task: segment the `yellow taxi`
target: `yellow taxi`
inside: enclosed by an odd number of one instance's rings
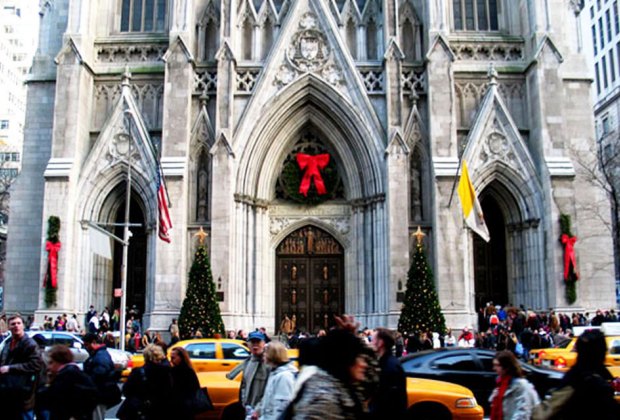
[[[196,339],[180,341],[171,346],[168,350],[167,355],[169,360],[172,348],[183,347],[187,351],[192,362],[194,369],[197,373],[219,371],[227,372],[239,364],[251,355],[245,342],[240,340],[226,339],[216,339],[208,338],[206,339]],[[127,377],[132,369],[138,368],[144,365],[144,359],[142,354],[135,354],[129,363],[129,367],[123,373],[123,377]]]
[[[457,420],[483,420],[483,409],[477,402],[472,392],[468,389],[459,385],[434,380],[414,378],[407,378],[408,412],[412,418],[452,419]],[[242,374],[239,373],[229,380],[225,372],[203,372],[198,374],[201,387],[206,387],[215,409],[205,413],[199,418],[210,419],[220,419],[223,409],[238,402],[239,390]]]
[[[531,352],[537,352],[538,365],[562,371],[567,371],[575,364],[577,359],[576,344],[577,338],[574,338],[565,348],[561,349],[557,348],[534,350]],[[620,323],[603,323],[600,329],[604,334],[608,349],[605,361],[606,366],[620,366]],[[589,329],[598,329],[598,327],[575,327],[575,334],[578,335]]]

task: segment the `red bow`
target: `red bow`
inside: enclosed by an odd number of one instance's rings
[[[561,241],[564,246],[564,279],[566,282],[569,278],[570,272],[571,263],[576,280],[579,276],[577,271],[576,260],[574,249],[574,245],[577,240],[576,236],[569,237],[567,234],[561,234]]]
[[[300,184],[299,193],[306,197],[311,184],[311,180],[314,179],[314,184],[319,195],[326,194],[326,189],[319,170],[323,169],[328,165],[330,158],[330,154],[322,154],[313,156],[305,154],[299,153],[295,156],[301,170],[307,169],[306,170]]]
[[[53,243],[50,241],[46,241],[46,250],[48,253],[48,271],[45,278],[44,283],[44,287],[47,286],[48,279],[51,282],[51,288],[57,288],[57,280],[58,258],[58,253],[61,247],[61,242]]]

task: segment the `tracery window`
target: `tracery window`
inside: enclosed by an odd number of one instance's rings
[[[168,22],[167,20],[168,0],[123,0],[121,14],[121,32],[162,32],[166,30]]]
[[[454,29],[458,31],[498,31],[498,13],[497,0],[453,0],[453,15]]]

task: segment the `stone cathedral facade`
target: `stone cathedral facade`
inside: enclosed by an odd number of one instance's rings
[[[591,162],[594,130],[589,93],[592,79],[582,52],[579,0],[151,0],[53,0],[41,2],[41,41],[30,78],[22,176],[15,188],[11,211],[5,309],[42,315],[85,311],[89,305],[119,307],[113,291],[120,286],[121,246],[115,244],[111,261],[93,253],[84,220],[101,223],[120,236],[125,211],[128,162],[132,173],[130,208],[131,229],[127,303],[139,307],[147,326],[164,330],[180,310],[200,227],[206,231],[214,281],[227,328],[278,327],[285,315],[296,317],[298,328],[313,330],[331,325],[333,313],[353,313],[363,325],[396,327],[417,227],[421,226],[443,310],[451,327],[475,324],[477,307],[490,301],[534,308],[589,309],[614,306],[615,293],[608,198],[587,175],[582,162]],[[484,211],[492,242],[487,244],[465,227],[457,194],[452,195],[461,157],[465,159]],[[44,244],[49,216],[61,219],[57,306],[46,307],[42,282],[48,264]],[[579,271],[578,300],[569,306],[564,297],[563,260],[559,215],[571,216]],[[321,169],[327,192],[312,199],[299,196],[297,155],[329,155],[329,165]],[[171,244],[158,240],[157,173],[159,159],[170,197]]]

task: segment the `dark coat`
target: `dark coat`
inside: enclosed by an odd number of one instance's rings
[[[39,352],[36,342],[25,334],[11,351],[11,341],[6,343],[0,354],[0,366],[9,366],[9,372],[0,376],[7,376],[1,380],[16,379],[21,382],[28,382],[32,384],[31,391],[17,398],[6,395],[0,396],[0,403],[8,410],[12,409],[17,412],[32,410],[34,406],[34,395],[39,375],[44,364]],[[6,397],[10,400],[6,401],[1,397]]]
[[[133,370],[123,388],[123,393],[127,399],[144,403],[148,406],[146,413],[147,419],[168,419],[175,418],[174,413],[174,407],[172,378],[170,364],[165,360],[158,364],[147,362],[143,367]]]
[[[49,385],[41,388],[37,395],[37,406],[50,412],[50,420],[68,420],[72,418],[83,420],[91,419],[95,407],[97,403],[98,390],[90,377],[81,371],[77,365],[73,364],[68,364],[63,367]]]
[[[187,365],[173,366],[171,370],[173,389],[173,397],[175,405],[175,418],[180,419],[193,419],[194,415],[191,408],[191,404],[195,397],[197,392],[201,388],[195,371]]]
[[[404,371],[396,357],[390,354],[386,354],[379,359],[380,374],[378,387],[370,402],[369,408],[372,419],[400,419],[405,418],[407,406],[406,377]]]
[[[114,364],[109,353],[108,352],[106,346],[100,346],[84,363],[84,371],[93,381],[97,387],[99,395],[99,403],[103,404],[105,400],[104,394],[107,392],[107,387],[116,386],[118,379],[115,370]]]
[[[606,420],[616,420],[620,418],[620,404],[615,401],[614,396],[614,391],[609,382],[612,378],[608,370],[603,366],[599,369],[587,369],[582,367],[577,364],[568,371],[562,381],[561,386],[568,385],[572,386],[575,390],[572,396],[564,407],[561,413],[561,418],[565,420],[589,419]]]

